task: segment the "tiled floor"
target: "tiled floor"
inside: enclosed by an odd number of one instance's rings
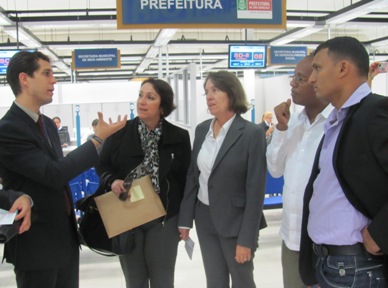
[[[274,210],[266,210],[265,215],[268,223],[268,227],[261,231],[260,240],[260,247],[254,258],[255,268],[254,274],[257,287],[270,288],[282,288],[282,283],[280,257],[280,240],[278,233],[281,217],[281,209]],[[85,248],[81,252],[80,277],[80,288],[125,288],[125,284],[120,265],[116,257],[106,257],[98,255]],[[189,259],[184,248],[184,243],[180,243],[176,267],[175,288],[205,288],[205,277],[203,269],[201,255],[197,238],[194,229],[191,233],[192,238],[196,244],[192,260]],[[0,287],[5,288],[16,288],[15,279],[11,265],[4,263],[0,265]],[[0,244],[0,256],[2,259],[3,248]]]

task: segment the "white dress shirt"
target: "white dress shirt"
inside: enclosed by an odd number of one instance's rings
[[[315,120],[311,125],[304,108],[300,113],[292,115],[286,131],[280,131],[275,128],[271,141],[267,148],[267,166],[270,173],[274,178],[284,176],[282,221],[280,229],[280,235],[289,249],[295,251],[299,251],[303,205],[303,198],[306,186],[310,176],[316,152],[324,132],[324,124],[329,114],[333,108],[330,104],[321,113],[317,115]]]
[[[209,205],[208,186],[208,181],[217,155],[228,131],[232,123],[236,116],[234,113],[234,116],[226,122],[224,124],[220,130],[216,138],[214,138],[213,127],[215,120],[214,118],[211,123],[207,134],[202,145],[197,158],[197,164],[200,172],[199,179],[199,186],[198,199],[204,204]]]

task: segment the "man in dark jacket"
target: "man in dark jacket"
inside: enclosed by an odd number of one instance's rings
[[[334,107],[324,126],[325,134],[317,153],[311,177],[305,191],[300,258],[300,271],[302,279],[306,285],[319,283],[321,287],[386,287],[383,279],[388,280],[387,268],[388,250],[388,226],[386,222],[388,216],[388,98],[371,93],[370,88],[367,83],[369,67],[369,56],[363,45],[353,37],[337,37],[322,43],[316,50],[313,62],[313,71],[309,79],[315,90],[317,97],[329,100]]]
[[[10,240],[5,246],[4,256],[8,262],[14,264],[18,288],[77,288],[79,281],[79,242],[73,206],[68,182],[82,172],[98,163],[97,149],[105,138],[122,128],[126,122],[126,118],[113,124],[106,123],[99,112],[99,124],[96,129],[95,137],[64,157],[56,127],[51,119],[39,113],[42,106],[51,102],[56,81],[49,58],[40,52],[33,52],[21,51],[13,56],[9,63],[7,71],[7,80],[16,98],[6,115],[0,121],[0,174],[3,179],[4,189],[11,189],[25,192],[33,199],[37,214],[37,219],[33,222],[30,230]]]

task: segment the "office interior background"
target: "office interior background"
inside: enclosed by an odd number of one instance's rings
[[[173,86],[176,96],[177,109],[168,119],[188,129],[192,139],[196,124],[211,116],[207,110],[203,90],[203,81],[209,71],[230,70],[240,78],[252,107],[243,117],[249,120],[259,123],[263,112],[273,110],[274,106],[290,97],[289,75],[292,75],[295,65],[273,65],[269,61],[264,69],[228,69],[228,50],[230,44],[249,45],[264,45],[268,47],[307,47],[308,51],[313,51],[319,43],[337,36],[352,36],[358,38],[369,51],[371,61],[388,61],[388,0],[365,1],[335,0],[283,0],[286,7],[286,28],[240,28],[236,27],[214,28],[151,28],[117,29],[116,0],[69,0],[57,1],[35,0],[0,0],[0,51],[19,49],[37,49],[50,56],[58,83],[55,88],[53,102],[43,107],[41,111],[49,117],[60,116],[64,125],[69,127],[71,138],[76,142],[78,120],[80,125],[81,143],[91,131],[91,121],[97,117],[97,111],[103,111],[105,118],[121,115],[136,116],[136,101],[141,81],[146,77],[166,78]],[[255,258],[255,277],[258,287],[282,287],[280,259],[280,242],[278,231],[281,218],[281,209],[265,211],[269,226],[261,233],[259,250]],[[93,253],[84,248],[81,254],[81,287],[124,287],[124,281],[117,258],[106,258]],[[198,243],[193,232],[196,243],[193,260],[188,259],[182,243],[179,248],[176,273],[176,287],[194,288],[205,287],[205,278]],[[77,49],[95,49],[114,48],[120,51],[120,68],[73,70],[72,53]],[[15,97],[7,84],[4,75],[0,75],[0,117],[4,116]],[[12,267],[5,263],[0,265],[0,287],[16,287]],[[388,96],[388,73],[381,73],[373,80],[372,91]],[[297,111],[302,108],[292,105],[292,111]],[[0,244],[0,259],[2,254],[2,248]],[[195,0],[201,4],[204,0]]]

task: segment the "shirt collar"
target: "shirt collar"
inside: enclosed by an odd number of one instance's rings
[[[326,120],[329,116],[334,107],[330,104],[329,104],[316,116],[316,120],[315,121],[321,118],[321,117]],[[307,119],[308,115],[307,117],[306,109],[304,107],[302,111],[297,117],[301,122],[305,117]]]
[[[234,114],[228,121],[224,123],[221,129],[222,132],[223,130],[225,135],[228,131],[232,123],[236,116],[236,114]],[[213,135],[213,126],[216,119],[217,118],[213,118],[213,119],[210,125],[209,130],[207,134],[208,135]]]
[[[39,114],[34,112],[30,110],[26,107],[19,103],[15,100],[14,102],[16,106],[17,106],[33,119],[34,122],[37,123],[39,116]]]
[[[338,119],[344,119],[348,110],[348,108],[357,104],[361,102],[362,99],[368,96],[371,92],[369,85],[365,82],[366,83],[361,84],[351,95],[338,111],[335,107],[329,116],[328,120],[330,121],[328,122],[334,122]]]
[[[371,90],[368,84],[365,82],[356,89],[353,93],[347,100],[340,109],[340,110],[354,105],[359,103],[364,98],[371,93]]]

